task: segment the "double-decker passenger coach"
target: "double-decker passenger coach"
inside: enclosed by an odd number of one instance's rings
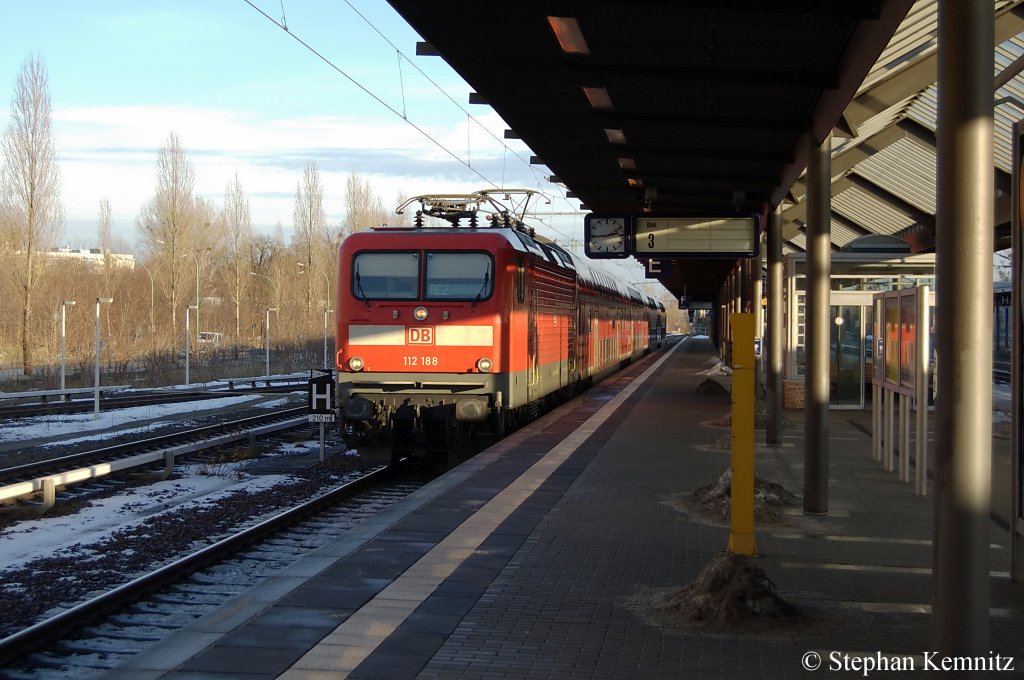
[[[420,202],[414,226],[377,228],[348,236],[340,248],[338,294],[337,363],[342,428],[350,444],[387,445],[395,458],[421,451],[446,450],[479,434],[501,437],[509,426],[537,414],[552,400],[560,399],[617,370],[647,350],[662,307],[650,297],[593,268],[585,261],[535,234],[493,194],[510,199],[511,191],[415,197],[398,208]],[[523,211],[532,192],[521,191]]]

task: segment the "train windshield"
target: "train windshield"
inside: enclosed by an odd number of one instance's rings
[[[353,276],[352,287],[354,296],[358,299],[366,300],[371,299],[414,300],[418,298],[419,267],[419,254],[415,252],[364,252],[356,255],[353,262]]]
[[[485,253],[461,252],[440,253],[436,252],[426,254],[426,282],[425,291],[427,300],[482,300],[490,297],[493,289],[493,266],[491,257]]]

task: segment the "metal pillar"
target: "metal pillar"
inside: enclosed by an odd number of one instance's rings
[[[101,301],[98,297],[96,301],[95,324],[95,346],[94,379],[94,419],[99,419],[99,401],[100,393],[99,389],[100,375],[100,353],[101,349],[100,332],[100,307]]]
[[[930,295],[928,286],[921,286],[918,290],[916,317],[918,326],[917,358],[915,397],[917,408],[915,418],[916,444],[915,449],[915,491],[917,495],[927,495],[927,485],[928,447],[927,439],[929,374],[931,349],[930,344]]]
[[[887,472],[892,472],[895,468],[895,452],[894,403],[896,393],[890,389],[883,389],[884,412],[883,419],[884,426],[883,445],[883,469]]]
[[[741,261],[740,271],[741,287],[741,313],[753,313],[753,259],[746,258]]]
[[[1013,337],[1011,358],[1012,458],[1012,508],[1010,534],[1010,565],[1011,581],[1024,582],[1024,489],[1022,485],[1022,460],[1024,453],[1024,380],[1021,368],[1024,355],[1024,302],[1022,298],[1022,278],[1024,274],[1024,246],[1022,242],[1024,222],[1021,218],[1021,206],[1024,200],[1020,190],[1023,173],[1018,159],[1024,158],[1024,151],[1021,147],[1024,140],[1024,120],[1014,124],[1013,132],[1014,146],[1013,150],[1014,166],[1013,185],[1019,189],[1013,192],[1011,237],[1012,243],[1012,315]]]
[[[807,171],[807,251],[805,327],[805,437],[803,510],[807,513],[828,513],[829,437],[829,334],[830,330],[829,305],[831,244],[830,240],[831,154],[831,139],[830,134],[819,146],[809,139],[809,159]]]
[[[910,482],[909,472],[910,452],[910,405],[911,397],[902,393],[897,396],[899,412],[899,442],[898,446],[899,460],[897,475],[898,482]],[[918,329],[919,334],[922,329]]]
[[[938,4],[938,84],[936,274],[938,383],[935,476],[936,502],[932,644],[939,656],[979,656],[989,654],[989,519],[991,500],[991,434],[993,197],[994,193],[992,93],[994,26],[991,2],[942,0]]]
[[[101,351],[100,328],[100,310],[101,304],[111,304],[114,298],[100,298],[96,298],[95,331],[95,361],[94,384],[94,419],[98,419],[100,412],[100,357]]]
[[[265,373],[268,377],[270,374],[270,324],[269,320],[271,309],[267,308],[265,315],[264,342],[265,344]]]
[[[733,307],[732,296],[733,276],[731,270],[725,279],[723,288],[724,298],[720,306],[721,318],[720,316],[719,325],[722,330],[722,337],[720,341],[721,353],[722,359],[731,365],[731,361],[728,348],[731,341],[731,335],[729,331],[729,317],[734,311]]]
[[[186,308],[185,331],[185,385],[190,385],[190,324],[189,320],[190,316],[190,311],[195,306],[189,306]]]
[[[76,305],[76,300],[63,300],[61,308],[61,324],[60,373],[60,388],[62,391],[66,389],[65,366],[66,332],[66,307]]]
[[[873,318],[872,335],[874,344],[871,348],[873,358],[872,363],[872,425],[873,441],[872,456],[875,461],[883,461],[883,427],[884,421],[883,410],[884,390],[879,382],[884,374],[881,348],[884,325],[883,319],[884,309],[884,303],[882,299],[873,301]]]
[[[784,339],[782,319],[783,290],[783,265],[781,235],[781,207],[769,214],[767,236],[768,266],[767,278],[768,288],[767,326],[766,338],[767,364],[766,407],[767,411],[766,444],[770,446],[778,446],[782,444],[781,437],[783,350]]]
[[[731,323],[734,333],[733,353],[731,470],[731,510],[728,549],[731,553],[753,556],[757,555],[754,528],[755,460],[754,434],[755,426],[754,323],[753,314],[733,313]]]
[[[764,317],[764,306],[762,305],[763,291],[762,273],[763,269],[763,249],[759,248],[757,256],[751,260],[751,279],[750,283],[751,299],[751,310],[754,317],[754,336],[761,339],[761,352],[754,358],[755,394],[756,401],[763,404],[764,393],[763,386],[763,370],[764,362],[763,351]]]
[[[733,306],[732,311],[736,313],[743,313],[743,286],[742,265],[737,265],[733,270]],[[731,328],[731,319],[730,326]]]

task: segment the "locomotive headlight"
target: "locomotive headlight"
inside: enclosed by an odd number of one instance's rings
[[[476,362],[476,366],[479,371],[485,373],[490,371],[492,367],[492,361],[488,358],[481,358]]]
[[[415,308],[413,315],[415,320],[421,322],[426,320],[428,316],[428,310],[423,306]]]
[[[350,369],[354,371],[361,371],[364,366],[364,362],[359,356],[355,356],[348,360],[350,361],[348,363]]]

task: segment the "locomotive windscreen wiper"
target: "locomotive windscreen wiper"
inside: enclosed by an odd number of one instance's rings
[[[368,308],[370,307],[367,296],[362,286],[358,262],[355,269],[355,277],[357,292]]]
[[[473,303],[472,302],[471,308],[475,306],[481,299],[484,293],[487,291],[489,283],[489,263],[488,267],[484,274],[483,281],[482,285],[480,290],[476,296]]]

